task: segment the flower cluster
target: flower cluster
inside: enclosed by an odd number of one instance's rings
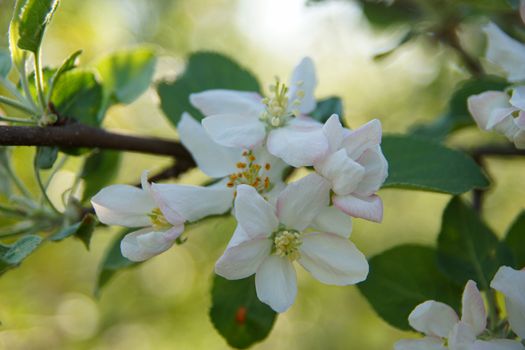
[[[107,224],[143,228],[129,234],[122,240],[121,249],[124,256],[133,261],[145,260],[170,248],[179,238],[186,222],[194,222],[208,216],[231,212],[237,221],[237,227],[224,253],[216,263],[216,273],[228,279],[241,279],[255,274],[257,297],[278,312],[284,312],[294,303],[297,287],[294,260],[321,282],[336,285],[350,285],[364,280],[369,272],[366,258],[349,240],[352,225],[351,216],[378,222],[382,220],[383,208],[381,200],[376,194],[387,176],[387,162],[380,147],[382,133],[380,121],[374,120],[355,130],[344,129],[337,115],[333,115],[323,124],[308,116],[316,107],[314,92],[317,82],[314,65],[308,57],[296,66],[288,85],[277,79],[266,98],[257,93],[228,90],[210,90],[190,95],[190,102],[206,116],[201,123],[185,112],[178,126],[180,140],[191,153],[199,168],[214,180],[212,185],[203,187],[178,184],[149,184],[144,172],[141,189],[125,185],[114,185],[103,189],[91,200],[100,221]],[[310,174],[294,182],[286,184],[284,176],[286,168],[309,167]]]
[[[460,350],[525,350],[525,346],[517,340],[512,339],[512,330],[520,339],[525,339],[525,284],[525,270],[518,271],[506,266],[502,266],[495,275],[490,286],[504,295],[508,320],[511,329],[501,328],[497,330],[500,334],[487,330],[487,314],[482,296],[474,281],[468,281],[463,292],[461,319],[451,307],[443,303],[431,300],[418,305],[409,316],[409,324],[416,330],[424,334],[424,338],[398,341],[395,346],[395,350],[427,350],[432,349],[439,350],[443,349]]]

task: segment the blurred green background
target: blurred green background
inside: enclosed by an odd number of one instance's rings
[[[183,69],[185,55],[198,50],[210,50],[228,54],[255,73],[264,85],[269,84],[275,74],[285,78],[299,59],[308,54],[317,63],[319,82],[317,97],[339,95],[344,99],[346,119],[351,127],[356,127],[373,118],[380,118],[386,133],[406,132],[411,125],[433,119],[444,109],[456,83],[466,77],[450,51],[418,40],[406,46],[384,61],[376,62],[371,59],[374,54],[391,46],[403,32],[403,27],[380,32],[370,27],[357,5],[349,1],[330,1],[310,6],[299,0],[63,0],[44,40],[44,63],[57,66],[73,50],[84,49],[81,64],[87,64],[113,49],[148,43],[157,47],[161,55],[156,79],[171,79]],[[0,349],[92,349],[97,350],[228,349],[227,343],[214,331],[207,314],[210,303],[209,290],[214,262],[224,249],[233,229],[234,222],[216,219],[204,222],[191,229],[188,242],[116,277],[97,300],[92,296],[100,260],[118,230],[100,228],[93,238],[90,252],[79,241],[70,239],[58,244],[46,244],[16,269],[0,277]],[[378,318],[355,287],[333,287],[320,284],[299,268],[299,295],[292,309],[279,317],[269,338],[253,349],[353,349],[376,350],[391,349],[396,339],[414,335],[397,331]],[[449,199],[447,195],[384,189],[380,194],[385,201],[385,217],[382,225],[354,220],[353,241],[368,257],[399,244],[409,242],[433,245],[439,229],[442,210]],[[500,235],[525,205],[525,179],[522,160],[493,160],[488,161],[490,175],[495,181],[485,204],[485,219]],[[105,121],[105,127],[119,132],[177,138],[176,130],[161,115],[153,88],[132,106],[113,108]],[[169,159],[128,153],[124,157],[116,183],[136,183],[143,169],[158,170],[169,164]],[[58,202],[60,193],[69,187],[80,161],[71,158],[52,184],[52,198]],[[32,148],[20,148],[15,151],[16,168],[23,179],[34,188],[31,168]],[[471,128],[456,134],[448,143],[455,146],[467,146],[495,137]],[[0,30],[6,34],[14,0],[0,0]],[[196,170],[179,180],[185,183],[197,183],[205,177]],[[1,35],[0,44],[6,47],[7,35]]]

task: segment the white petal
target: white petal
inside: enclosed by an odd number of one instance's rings
[[[201,124],[191,117],[188,113],[184,113],[181,120],[178,125],[179,136],[182,144],[190,151],[198,166],[208,176],[216,178],[225,176],[233,173],[236,169],[236,164],[241,157],[242,150],[229,147],[225,147],[214,142],[205,131]]]
[[[326,232],[336,234],[344,238],[349,238],[352,230],[352,221],[351,217],[345,214],[338,209],[332,206],[323,208],[320,212],[314,219],[312,223],[311,227],[322,232]]]
[[[184,225],[178,225],[166,231],[156,231],[152,228],[146,228],[131,233],[125,236],[121,242],[121,251],[123,256],[132,261],[144,261],[169,249],[184,230]]]
[[[516,137],[517,137],[520,132],[520,129],[517,124],[515,119],[510,115],[508,115],[496,125],[494,126],[494,130],[506,136],[511,142],[515,142]]]
[[[520,342],[508,339],[498,339],[494,340],[485,341],[479,340],[474,343],[470,350],[525,350],[525,346],[523,346]]]
[[[514,139],[514,141],[516,148],[521,149],[525,149],[525,128],[515,134]]]
[[[302,114],[308,114],[314,110],[316,106],[316,101],[314,95],[314,91],[317,85],[317,81],[314,62],[308,57],[304,57],[295,68],[290,79],[290,84],[289,101],[291,103],[299,97],[298,93],[301,89],[305,95],[301,100],[301,104],[296,107]]]
[[[268,136],[267,143],[268,151],[275,156],[280,158],[288,164],[295,167],[310,166],[324,157],[327,153],[329,149],[329,143],[327,138],[321,127],[316,128],[308,127],[304,127],[294,119],[286,126],[271,130]]]
[[[344,138],[343,145],[347,152],[349,157],[355,160],[361,156],[367,149],[374,147],[380,144],[382,136],[382,128],[381,123],[378,119],[374,119],[359,128],[352,131]]]
[[[418,305],[410,314],[408,320],[411,327],[418,331],[422,332],[428,335],[446,338],[452,330],[455,325],[459,320],[457,315],[451,307],[443,303],[430,300]]]
[[[487,131],[491,130],[506,117],[510,117],[511,113],[515,110],[510,104],[508,95],[506,93],[498,91],[487,91],[477,95],[470,96],[467,101],[468,108],[474,119],[480,128]]]
[[[231,147],[252,149],[256,146],[262,144],[266,135],[265,125],[258,119],[258,115],[253,114],[249,115],[231,114],[217,114],[203,119],[202,124],[205,130],[214,142],[227,147]]]
[[[381,148],[378,146],[368,149],[359,157],[358,162],[364,167],[365,171],[362,179],[359,183],[354,192],[362,196],[369,196],[378,191],[388,176],[388,163],[382,152]]]
[[[255,280],[256,284],[256,290],[258,298],[263,302],[269,305],[275,312],[285,312],[293,303],[297,293],[297,284],[295,271],[291,262],[286,258],[271,255],[264,260],[257,271]]]
[[[150,193],[151,189],[151,185],[148,180],[149,172],[148,170],[144,170],[141,175],[141,184],[142,190],[146,191],[146,192]]]
[[[505,295],[506,305],[510,326],[515,333],[523,339],[525,339],[525,270],[518,271],[506,266],[501,266],[491,282],[491,287],[497,290]]]
[[[215,264],[215,273],[227,279],[233,280],[245,278],[250,276],[255,273],[265,258],[269,256],[271,249],[272,241],[266,238],[260,238],[247,241],[236,246],[228,247],[224,253]]]
[[[279,223],[275,212],[275,208],[270,204],[259,194],[255,188],[247,185],[241,185],[237,187],[237,195],[235,199],[235,216],[239,224],[247,234],[253,237],[268,237],[278,227]]]
[[[335,152],[340,148],[343,141],[343,131],[344,129],[337,114],[333,114],[326,122],[323,126],[323,130],[328,140],[330,147],[330,152]]]
[[[448,340],[448,345],[451,350],[470,350],[471,346],[472,346],[476,339],[476,335],[474,331],[470,325],[464,322],[458,322],[453,328],[449,335]]]
[[[355,195],[348,195],[344,196],[333,196],[333,202],[336,207],[347,214],[351,216],[377,222],[381,222],[383,217],[383,204],[381,198],[375,195],[367,197],[363,197]]]
[[[441,339],[433,337],[425,337],[421,339],[407,339],[401,340],[395,343],[394,350],[446,350],[447,348],[443,345],[443,341]]]
[[[252,92],[247,92],[232,90],[215,89],[213,90],[208,90],[198,93],[194,93],[190,95],[190,100],[191,104],[201,111],[206,116],[221,114],[228,114],[253,115],[257,116],[264,111],[264,106],[261,101],[261,97],[258,93]]]
[[[346,195],[352,193],[358,186],[363,179],[365,172],[365,168],[360,164],[348,157],[345,149],[341,149],[338,151],[331,154],[326,158],[315,164],[316,171],[331,182],[333,191],[338,195]]]
[[[303,178],[288,185],[280,194],[277,201],[277,214],[281,223],[287,227],[301,231],[308,227],[316,216],[329,204],[329,197],[330,185],[326,180],[317,174],[313,173]]]
[[[166,184],[153,184],[152,189],[160,199],[159,202],[162,202],[165,207],[160,209],[164,212],[170,210],[176,213],[189,222],[198,220],[210,215],[216,215],[225,213],[230,209],[233,203],[233,190],[226,187],[222,188],[214,187],[204,187],[188,185]]]
[[[513,91],[512,96],[509,101],[511,105],[521,110],[525,110],[525,86],[519,86],[513,89]]]
[[[487,36],[488,42],[486,56],[488,60],[500,66],[506,71],[508,80],[511,82],[517,82],[525,79],[525,67],[523,63],[525,60],[525,45],[512,38],[505,33],[493,23],[489,23],[484,29]]]
[[[148,215],[155,207],[155,203],[152,197],[148,192],[133,186],[127,185],[112,185],[101,190],[90,200],[99,220],[103,223],[109,225],[119,225],[129,227],[141,227],[150,225],[150,219]]]
[[[486,327],[486,321],[487,315],[483,299],[474,281],[469,280],[466,285],[462,297],[462,312],[461,321],[469,324],[476,335],[482,334]]]
[[[284,170],[289,166],[285,162],[269,153],[265,147],[258,147],[253,152],[256,158],[255,162],[264,167],[265,163],[270,165],[270,170],[266,173],[270,180],[272,184],[276,184],[282,182]]]
[[[334,234],[324,233],[311,233],[303,236],[300,248],[300,255],[299,263],[317,279],[322,283],[334,285],[349,285],[358,283],[366,279],[369,269],[368,263],[364,255],[347,239]]]

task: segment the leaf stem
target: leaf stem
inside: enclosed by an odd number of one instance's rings
[[[34,111],[30,108],[23,104],[17,101],[4,96],[0,96],[0,103],[10,106],[24,112],[25,113],[30,115],[34,115]]]
[[[26,98],[29,102],[33,108],[34,112],[39,110],[35,102],[34,101],[33,97],[29,88],[29,83],[27,77],[27,73],[25,65],[25,61],[24,63],[20,65],[20,72],[19,70],[20,78],[20,83],[24,91]]]
[[[41,105],[43,110],[47,110],[47,104],[46,99],[44,95],[44,82],[42,69],[41,62],[41,56],[40,49],[38,52],[34,53],[34,57],[35,79],[35,83],[39,99]]]
[[[0,77],[0,84],[4,86],[10,93],[20,101],[27,101],[26,99],[20,92],[12,82],[6,78]]]
[[[45,187],[42,181],[39,169],[38,168],[36,163],[37,159],[36,155],[35,155],[33,167],[34,167],[35,177],[42,194],[42,201],[46,201],[54,212],[60,215],[62,215],[62,214],[55,206],[52,202],[47,194],[46,188]]]
[[[9,176],[12,180],[16,187],[18,188],[22,195],[29,199],[32,198],[31,192],[29,191],[25,185],[15,173],[11,165],[11,162],[6,157],[5,161],[0,161],[3,164],[6,171]]]
[[[19,118],[11,117],[3,115],[0,115],[0,121],[3,121],[17,123],[31,124],[35,124],[35,121],[30,119]]]

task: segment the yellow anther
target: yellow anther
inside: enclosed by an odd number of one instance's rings
[[[164,229],[171,226],[171,224],[169,223],[160,209],[161,208],[154,208],[149,215],[152,226],[156,229]]]
[[[236,165],[237,168],[242,169],[246,168],[247,164],[243,162],[238,162]]]
[[[282,257],[287,257],[291,262],[299,258],[300,258],[300,253],[299,248],[302,243],[299,232],[290,230],[282,230],[273,234],[273,251],[275,255]]]

